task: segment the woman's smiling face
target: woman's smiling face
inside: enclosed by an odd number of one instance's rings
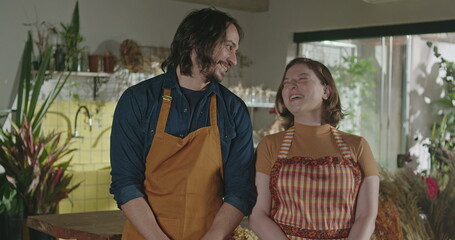
[[[311,119],[317,118],[321,118],[322,107],[323,99],[328,99],[329,93],[326,87],[311,69],[305,64],[296,64],[288,69],[283,80],[283,88],[282,93],[283,101],[287,109],[293,114],[296,121],[303,117],[311,117]]]

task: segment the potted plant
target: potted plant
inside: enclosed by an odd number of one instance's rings
[[[23,204],[20,198],[15,190],[7,180],[6,178],[6,174],[0,174],[0,235],[6,239],[17,240],[21,239],[21,236],[23,224]]]
[[[82,52],[83,52],[84,48],[80,48],[79,45],[83,40],[82,36],[79,32],[80,28],[79,19],[79,11],[78,2],[76,2],[72,17],[71,23],[67,25],[62,23],[61,22],[61,27],[64,29],[60,32],[64,40],[66,48],[66,52],[65,61],[66,70],[71,71],[78,71],[78,64],[80,60]]]
[[[11,129],[3,125],[0,129],[0,164],[5,170],[5,177],[0,179],[1,185],[6,186],[8,196],[2,200],[14,205],[19,202],[23,207],[23,216],[46,214],[55,212],[58,202],[67,197],[69,193],[79,185],[70,186],[72,175],[67,172],[70,160],[62,162],[61,158],[71,153],[74,150],[69,148],[69,140],[62,141],[60,133],[51,132],[45,135],[41,128],[41,122],[49,108],[67,81],[69,74],[60,76],[56,85],[39,107],[38,102],[38,97],[45,78],[45,73],[51,57],[52,46],[48,47],[45,52],[37,74],[32,74],[31,67],[31,58],[33,50],[33,44],[30,32],[22,56],[20,70],[17,100],[17,107],[12,116]],[[2,215],[18,212],[16,208],[3,209]]]
[[[45,21],[39,22],[37,21],[33,23],[27,23],[23,25],[29,26],[35,29],[35,33],[36,37],[34,42],[38,50],[38,56],[34,59],[32,59],[33,66],[33,70],[38,70],[40,64],[48,46],[57,42],[58,32],[55,26]],[[55,61],[51,60],[48,67],[49,70],[55,70]]]

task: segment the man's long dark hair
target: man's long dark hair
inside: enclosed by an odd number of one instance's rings
[[[227,14],[214,8],[206,8],[193,11],[186,16],[179,26],[171,44],[170,53],[166,60],[162,63],[161,67],[164,71],[170,67],[176,67],[180,64],[180,74],[192,76],[191,70],[192,66],[191,55],[192,50],[195,49],[201,67],[201,71],[203,72],[213,65],[213,61],[212,56],[214,48],[217,43],[225,39],[226,35],[226,31],[229,25],[233,24],[237,30],[241,40],[243,36],[243,32],[240,26],[236,20]]]

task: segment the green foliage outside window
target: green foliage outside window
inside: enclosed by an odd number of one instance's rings
[[[375,73],[377,70],[370,59],[365,59],[355,56],[351,56],[349,57],[342,57],[342,62],[338,65],[329,67],[331,70],[338,89],[342,98],[343,109],[348,114],[342,122],[350,122],[352,127],[349,129],[342,128],[346,131],[359,134],[361,126],[358,124],[369,123],[368,119],[374,117],[377,105],[376,101],[375,90],[376,86]],[[349,101],[343,101],[345,99],[353,100],[359,104],[350,103]],[[356,116],[363,121],[355,121]]]

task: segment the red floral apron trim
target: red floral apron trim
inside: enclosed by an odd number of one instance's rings
[[[327,230],[315,230],[301,229],[296,227],[285,225],[281,225],[280,223],[280,226],[284,233],[289,236],[293,236],[298,237],[312,239],[343,239],[348,237],[350,229]]]

